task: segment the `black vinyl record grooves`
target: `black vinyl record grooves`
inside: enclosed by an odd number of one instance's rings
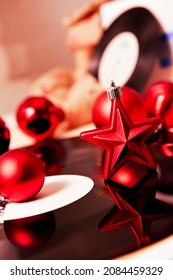
[[[126,83],[126,85],[131,87],[139,91],[142,91],[152,71],[155,61],[161,58],[162,55],[170,57],[170,53],[169,46],[167,41],[163,42],[161,39],[164,33],[161,26],[158,21],[152,13],[148,10],[140,7],[136,7],[126,11],[117,18],[105,32],[99,43],[96,47],[92,56],[89,67],[89,72],[93,75],[99,80],[99,73],[100,61],[107,47],[115,37],[123,32],[129,32],[135,35],[138,41],[139,47],[139,51],[138,60],[134,69],[133,72]],[[127,63],[128,66],[128,60]]]

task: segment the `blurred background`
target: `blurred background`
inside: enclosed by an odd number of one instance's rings
[[[73,58],[66,45],[65,39],[66,33],[66,29],[62,24],[63,17],[69,14],[81,4],[81,0],[66,1],[46,0],[1,0],[0,3],[0,112],[1,116],[15,110],[21,100],[28,92],[28,86],[32,79],[48,69],[59,66],[73,66]]]
[[[73,69],[74,65],[74,54],[68,49],[66,39],[67,29],[62,23],[63,18],[90,1],[84,0],[63,1],[51,0],[1,0],[0,3],[0,115],[2,116],[15,111],[21,101],[28,93],[29,86],[33,80],[46,71],[55,67],[69,67]],[[156,55],[155,50],[149,51],[152,49],[151,42],[146,40],[147,37],[152,30],[149,22],[143,19],[142,30],[139,31],[145,44],[141,45],[144,51],[144,55],[140,61],[136,50],[136,57],[139,61],[136,71],[135,82],[141,83],[144,80],[142,75],[147,70],[149,74],[147,86],[155,80],[166,78],[173,80],[172,64],[167,46],[167,42],[173,42],[172,20],[170,17],[171,0],[159,1],[159,6],[156,0],[151,1],[147,0],[117,0],[113,1],[117,6],[113,9],[108,7],[104,12],[101,12],[102,20],[102,24],[105,29],[109,27],[109,21],[117,15],[126,10],[127,4],[135,2],[138,6],[148,5],[154,11],[152,16],[158,27],[158,34],[152,33],[152,37],[160,37]],[[131,50],[129,53],[129,42],[122,40],[119,36],[114,42],[118,51],[113,51],[114,57],[109,54],[106,58],[107,67],[102,76],[107,78],[107,73],[110,72],[123,76],[125,71],[130,66],[126,62],[134,59]],[[87,32],[93,28],[93,32],[92,38],[96,36],[94,26],[99,27],[94,18],[85,27],[85,32],[80,31],[81,36],[91,37]],[[132,24],[135,29],[142,20],[136,16]],[[159,29],[162,24],[165,24],[167,33],[163,30]],[[155,14],[162,22],[155,20]],[[125,27],[129,25],[126,22],[127,16],[125,16]],[[106,0],[96,0],[96,2],[106,2]],[[107,49],[101,58],[101,64],[104,57]],[[97,40],[99,43],[100,36],[99,31]],[[124,43],[125,51],[121,48]],[[93,65],[97,61],[93,58]],[[147,59],[145,59],[145,53],[147,53]],[[138,42],[135,47],[138,48]],[[112,60],[112,69],[110,64]],[[159,70],[162,74],[159,76]],[[124,5],[120,6],[123,1]],[[96,51],[99,53],[100,49]],[[121,24],[119,26],[121,30]]]

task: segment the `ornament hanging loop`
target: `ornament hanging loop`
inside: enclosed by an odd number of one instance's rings
[[[107,90],[107,96],[109,99],[113,99],[118,98],[122,96],[122,93],[121,88],[116,86],[113,80],[112,82],[111,80],[110,85],[110,86]]]

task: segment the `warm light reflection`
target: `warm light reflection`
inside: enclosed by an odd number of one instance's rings
[[[161,148],[163,152],[166,157],[173,157],[173,143],[164,143],[166,144],[162,144]]]

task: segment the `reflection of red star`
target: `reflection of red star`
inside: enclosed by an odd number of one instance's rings
[[[147,168],[156,169],[156,165],[154,160],[149,151],[145,143],[147,139],[155,130],[161,122],[161,117],[156,117],[148,118],[133,122],[130,118],[123,105],[119,97],[111,100],[112,104],[110,118],[109,126],[107,127],[96,129],[90,131],[82,132],[80,137],[106,150],[104,163],[103,170],[103,175],[104,179],[110,179],[115,173],[118,169],[128,161],[135,162],[140,165],[147,167]]]
[[[136,239],[138,246],[145,245],[150,243],[150,233],[153,222],[172,216],[173,210],[172,205],[167,204],[161,201],[156,198],[157,182],[158,179],[157,172],[150,174],[150,177],[145,180],[136,190],[132,192],[123,191],[122,190],[120,194],[115,187],[109,183],[106,183],[106,186],[114,201],[116,205],[102,220],[99,224],[99,231],[103,232],[121,229],[126,228],[130,228],[134,235]]]
[[[113,198],[116,203],[117,207],[112,208],[112,209],[102,220],[99,224],[99,228],[101,232],[104,232],[113,230],[117,230],[125,228],[130,228],[134,235],[136,239],[136,241],[139,247],[144,244],[145,244],[149,243],[149,239],[147,235],[144,234],[141,216],[129,203],[127,203],[117,192],[113,194]]]

